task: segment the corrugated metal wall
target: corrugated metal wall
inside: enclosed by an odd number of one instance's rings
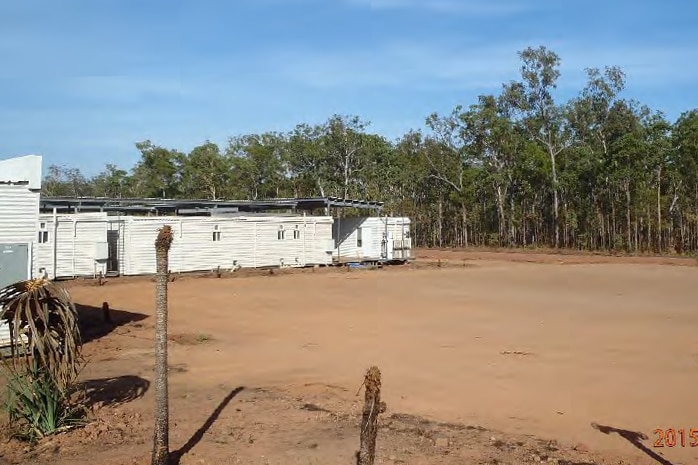
[[[230,218],[190,217],[124,217],[124,253],[122,274],[133,275],[156,273],[154,243],[159,229],[166,223],[173,228],[174,238],[169,258],[170,270],[174,272],[206,271],[215,269],[219,266],[225,270],[237,267],[290,266],[301,266],[317,264],[331,264],[331,249],[328,245],[331,240],[332,217],[277,216],[239,216]]]
[[[103,260],[97,260],[96,250],[97,244],[106,244],[109,224],[109,218],[106,213],[78,213],[57,215],[55,223],[53,214],[40,214],[39,219],[39,230],[38,235],[41,240],[36,246],[37,266],[37,271],[44,267],[49,277],[63,278],[89,276],[96,276],[101,272],[106,275],[107,262]],[[56,269],[54,275],[54,245],[56,254]]]
[[[33,250],[35,245],[39,212],[39,202],[40,196],[39,192],[28,189],[26,185],[20,185],[0,184],[0,243],[29,243],[30,260],[32,264],[32,269],[36,269],[34,264],[36,255]],[[0,323],[0,347],[9,344],[10,340],[9,326]]]
[[[33,243],[36,239],[40,194],[27,189],[27,187],[22,185],[12,185],[0,184],[0,243]]]
[[[339,258],[340,261],[363,260],[377,260],[381,259],[383,236],[385,232],[392,233],[393,246],[398,248],[399,254],[393,254],[393,259],[406,259],[411,258],[411,241],[409,237],[410,225],[410,219],[405,217],[351,217],[347,218],[336,219],[333,228],[333,237],[339,244],[335,252],[335,259]],[[359,229],[362,229],[362,245],[358,246]]]

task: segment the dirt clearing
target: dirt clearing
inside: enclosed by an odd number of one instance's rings
[[[698,429],[698,410],[692,402],[698,374],[698,311],[698,267],[624,263],[584,264],[526,263],[458,256],[455,264],[467,259],[467,266],[340,271],[234,278],[179,278],[170,284],[171,443],[177,464],[350,464],[359,440],[358,425],[362,396],[356,396],[366,369],[376,363],[383,373],[383,398],[388,407],[379,436],[378,462],[388,464],[509,464],[542,463],[577,464],[698,464],[698,447],[691,447],[690,429]],[[103,286],[70,286],[74,300],[98,317],[103,300],[110,302],[118,327],[91,329],[85,351],[92,358],[85,374],[99,420],[83,430],[64,434],[26,452],[14,442],[3,447],[0,455],[13,462],[65,464],[117,464],[148,463],[151,438],[154,282],[139,280],[112,280]],[[655,448],[656,428],[686,430],[685,446]]]

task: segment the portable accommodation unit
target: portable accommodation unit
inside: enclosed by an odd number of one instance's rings
[[[39,212],[42,160],[41,156],[32,155],[2,160],[0,160],[0,288],[22,280],[34,277],[34,248],[37,237],[37,227]],[[0,346],[4,346],[10,343],[9,327],[5,324],[0,323]]]
[[[409,261],[412,257],[410,227],[411,223],[409,218],[403,217],[348,217],[335,219],[333,227],[333,235],[336,245],[334,256],[334,261],[339,263],[354,262],[378,262]]]
[[[53,279],[59,278],[94,277],[107,274],[109,254],[107,237],[110,224],[110,218],[105,212],[53,215],[55,214],[39,214],[38,242],[36,247],[37,271]]]
[[[122,247],[120,270],[122,275],[138,275],[156,273],[156,265],[154,243],[160,228],[166,224],[172,227],[174,239],[169,253],[169,267],[171,272],[207,271],[216,269],[231,270],[242,267],[253,268],[273,266],[296,267],[320,264],[327,265],[332,264],[332,217],[268,215],[241,215],[230,217],[143,217],[128,216],[121,219],[122,228],[111,236],[112,241],[117,241],[116,248]],[[112,224],[115,229],[119,224]]]

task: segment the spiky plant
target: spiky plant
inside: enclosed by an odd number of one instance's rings
[[[6,408],[13,423],[22,421],[27,434],[33,438],[53,433],[70,424],[76,417],[75,406],[70,403],[70,393],[76,382],[82,363],[80,351],[82,345],[76,308],[65,288],[43,279],[34,279],[15,283],[0,290],[0,320],[8,322],[11,338],[11,358],[3,358],[0,366],[7,380],[7,399]]]
[[[155,242],[157,271],[156,286],[155,367],[155,394],[156,400],[154,442],[151,461],[153,465],[167,465],[169,458],[169,416],[168,393],[168,380],[167,376],[168,366],[167,343],[167,318],[168,308],[167,295],[169,260],[169,251],[173,240],[172,231],[170,225],[165,225],[160,229]]]

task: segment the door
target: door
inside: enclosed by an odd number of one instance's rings
[[[0,289],[16,282],[25,280],[29,278],[28,273],[28,267],[29,253],[27,244],[0,244]]]
[[[17,282],[28,279],[29,248],[27,244],[0,244],[0,289]],[[4,320],[0,322],[0,348],[9,345],[11,341],[10,334],[10,328]]]
[[[117,228],[116,230],[108,230],[107,232],[108,254],[107,267],[106,272],[111,275],[115,274],[119,274],[120,270],[120,266],[118,257],[118,253],[120,232]]]
[[[373,249],[372,230],[370,227],[361,227],[359,231],[361,239],[361,252],[363,257],[377,258],[375,253]]]
[[[386,259],[391,262],[394,258],[394,236],[392,231],[391,231],[387,233],[386,250]]]

